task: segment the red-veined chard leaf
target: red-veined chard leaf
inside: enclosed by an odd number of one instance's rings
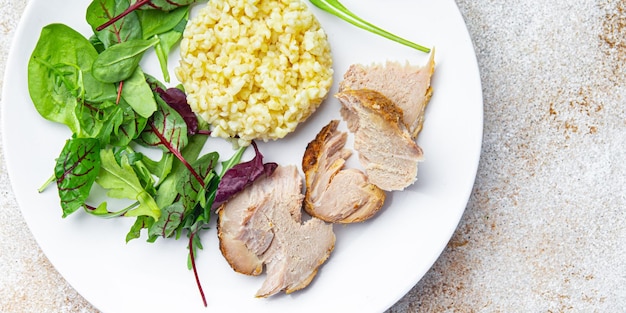
[[[57,159],[55,169],[55,176],[64,217],[74,212],[84,204],[90,192],[94,182],[100,170],[100,144],[99,140],[90,138],[75,138],[67,141],[60,155]]]
[[[155,9],[163,11],[170,11],[176,9],[180,7],[189,5],[195,3],[202,1],[200,0],[136,0],[135,2],[136,4],[143,3],[140,9]]]
[[[115,129],[119,127],[122,123],[124,118],[122,110],[112,102],[108,101],[101,103],[87,103],[80,107],[79,121],[84,134],[88,137],[100,139],[103,145],[105,145],[110,141],[111,135]]]
[[[178,112],[185,122],[188,130],[187,132],[190,136],[198,132],[200,122],[195,114],[192,110],[187,101],[186,94],[181,89],[175,88],[167,88],[158,80],[152,76],[146,74],[146,80],[152,91],[162,99],[165,103]]]
[[[113,45],[130,40],[143,38],[141,24],[136,12],[129,13],[124,19],[120,20],[113,24],[105,30],[99,31],[96,28],[100,25],[110,20],[124,11],[130,6],[130,0],[94,0],[87,9],[86,15],[86,19],[93,29],[95,34],[102,44],[107,48]]]
[[[193,163],[194,170],[205,178],[203,185],[187,170],[184,171],[177,181],[177,184],[175,188],[178,201],[165,207],[163,213],[168,212],[177,216],[163,216],[149,229],[149,234],[158,235],[169,237],[176,231],[181,231],[182,227],[194,232],[197,231],[204,221],[208,222],[210,216],[210,211],[207,206],[207,199],[206,192],[211,188],[216,189],[218,177],[215,173],[214,169],[219,159],[219,154],[216,152],[206,154]]]
[[[189,5],[201,1],[197,0],[136,0],[123,12],[105,23],[96,28],[97,30],[101,30],[108,27],[119,20],[123,18],[128,14],[139,9],[143,10],[150,9],[155,9],[165,11],[171,11],[181,7]]]
[[[177,188],[179,181],[186,177],[189,171],[185,164],[179,159],[175,159],[172,161],[171,172],[159,183],[156,201],[160,207],[164,207],[173,203],[176,199],[178,195]],[[181,151],[183,159],[193,162],[194,160],[198,159],[199,155],[207,140],[207,136],[191,136],[188,143]],[[170,153],[165,154],[166,155],[174,155]]]
[[[200,282],[195,259],[198,250],[203,249],[199,236],[197,236],[198,232],[206,226],[210,220],[211,202],[210,199],[205,206],[198,205],[196,210],[192,214],[188,214],[183,223],[184,227],[189,230],[189,235],[188,248],[189,252],[188,259],[188,267],[193,271],[197,286],[205,307],[208,305],[204,293],[201,282]],[[219,183],[219,179],[217,175],[214,175],[214,171],[212,171],[208,183],[205,184],[205,189],[201,192],[204,194],[207,190],[211,194],[215,194],[212,191],[216,190]]]
[[[160,217],[148,230],[148,234],[150,237],[155,236],[160,236],[166,238],[171,237],[177,230],[182,223],[185,210],[184,205],[180,202],[176,202],[162,209],[162,213]]]
[[[214,209],[227,201],[234,195],[247,187],[264,174],[270,176],[277,167],[277,163],[263,163],[263,156],[260,152],[254,140],[252,143],[255,152],[255,156],[251,161],[240,163],[227,170],[221,179],[219,185],[215,199],[212,205]]]
[[[217,179],[214,169],[219,159],[219,154],[216,152],[212,152],[201,157],[192,164],[196,172],[204,178],[204,184],[202,184],[192,175],[190,171],[185,170],[180,178],[176,187],[176,191],[179,200],[163,209],[163,213],[169,216],[162,216],[149,230],[149,234],[166,237],[170,236],[180,229],[180,226],[191,225],[200,226],[195,222],[199,219],[208,221],[210,212],[206,208],[206,198],[207,186],[213,186],[212,181]],[[184,220],[186,224],[181,224]]]
[[[158,106],[157,111],[152,115],[148,121],[147,127],[141,135],[139,139],[141,143],[148,146],[161,148],[163,151],[173,153],[191,173],[201,184],[204,184],[204,179],[194,169],[190,164],[183,156],[180,151],[185,147],[188,142],[187,129],[186,123],[179,113],[168,105],[158,95],[156,98]]]
[[[190,106],[187,101],[186,94],[181,90],[177,88],[169,88],[165,90],[161,88],[157,87],[156,91],[165,102],[171,107],[179,113],[184,120],[187,126],[187,133],[192,136],[198,132],[198,119],[196,115],[192,110]]]
[[[157,98],[157,109],[148,120],[146,127],[139,138],[140,142],[147,146],[159,148],[165,152],[169,152],[180,151],[188,143],[187,128],[185,121],[174,109],[170,107],[161,99]]]
[[[212,152],[204,155],[194,162],[192,164],[194,171],[203,177],[203,181],[201,182],[196,179],[189,171],[186,171],[176,188],[181,197],[181,201],[187,212],[193,210],[198,204],[202,207],[206,207],[206,186],[212,178],[216,176],[214,170],[219,160],[219,154],[216,152]]]

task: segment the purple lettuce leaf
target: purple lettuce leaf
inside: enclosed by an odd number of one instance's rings
[[[230,198],[250,185],[264,174],[267,176],[273,175],[272,174],[278,165],[275,163],[263,163],[263,156],[258,149],[256,143],[252,142],[255,152],[255,157],[249,161],[240,163],[234,166],[225,172],[219,183],[216,195],[211,208],[215,209],[230,199]]]
[[[161,88],[157,88],[156,91],[167,104],[175,110],[182,116],[184,120],[187,125],[187,131],[189,135],[193,135],[197,133],[198,129],[198,122],[197,117],[189,105],[187,101],[186,94],[182,90],[175,88],[169,88],[165,90]]]

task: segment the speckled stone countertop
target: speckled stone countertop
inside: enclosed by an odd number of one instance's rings
[[[484,92],[484,139],[480,163],[474,189],[459,227],[441,256],[424,278],[388,312],[625,312],[626,302],[626,0],[559,0],[549,1],[521,0],[515,1],[457,0],[475,46]],[[39,249],[23,219],[11,191],[2,152],[0,153],[0,312],[98,312],[71,288],[51,265]],[[27,0],[0,0],[0,72],[3,76],[11,40]]]

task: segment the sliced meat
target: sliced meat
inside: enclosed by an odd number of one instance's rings
[[[431,79],[435,66],[433,50],[426,65],[422,66],[413,66],[408,64],[402,64],[395,62],[388,62],[384,65],[378,64],[367,66],[356,64],[352,65],[344,75],[344,80],[340,83],[339,92],[349,89],[357,90],[360,89],[370,89],[375,90],[383,94],[398,106],[403,112],[403,121],[407,128],[412,138],[416,138],[422,128],[425,109],[432,95]]]
[[[388,191],[404,189],[416,180],[418,163],[423,160],[423,154],[421,149],[410,136],[402,120],[403,112],[389,99],[377,91],[365,89],[346,90],[336,95],[342,105],[341,114],[348,125],[348,129],[355,134],[354,148],[359,154],[359,161],[365,169],[370,182],[382,189]]]
[[[333,120],[320,131],[314,140],[309,143],[305,151],[302,163],[302,168],[306,177],[305,209],[310,215],[332,223],[346,223],[361,222],[375,215],[384,204],[385,194],[380,188],[368,182],[367,176],[361,171],[357,169],[344,169],[345,160],[352,154],[350,150],[344,148],[347,140],[347,133],[336,130],[339,120]]]
[[[220,249],[225,258],[235,271],[249,275],[260,275],[265,264],[267,278],[255,296],[260,297],[267,297],[284,290],[288,293],[304,288],[311,282],[320,267],[327,259],[334,248],[335,238],[331,224],[328,224],[317,218],[312,218],[302,224],[301,217],[301,210],[303,198],[302,189],[302,180],[295,166],[278,166],[271,176],[259,178],[250,186],[236,195],[218,209],[218,235],[220,242]]]

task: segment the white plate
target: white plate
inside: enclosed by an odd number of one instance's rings
[[[358,225],[335,226],[337,241],[335,250],[311,285],[301,292],[264,299],[253,298],[264,277],[249,277],[234,273],[220,254],[214,228],[201,234],[205,249],[197,255],[199,273],[208,299],[208,308],[203,307],[192,273],[186,266],[186,240],[159,240],[153,244],[146,243],[144,238],[125,244],[124,238],[133,220],[127,219],[103,220],[78,212],[62,220],[55,187],[40,194],[36,190],[52,173],[54,161],[70,133],[65,127],[43,120],[34,109],[27,90],[27,63],[42,27],[53,22],[62,22],[89,36],[90,30],[84,18],[88,0],[31,0],[15,35],[15,40],[7,63],[2,109],[2,123],[7,164],[14,191],[25,218],[37,241],[48,258],[73,287],[95,306],[105,312],[367,312],[381,312],[394,304],[415,285],[436,260],[455,230],[471,192],[478,164],[482,137],[482,91],[473,47],[462,18],[453,0],[382,1],[370,0],[343,0],[345,5],[372,23],[424,45],[436,47],[436,71],[433,81],[434,95],[427,110],[424,128],[418,140],[427,158],[420,166],[418,182],[407,190],[390,194],[386,207],[376,218]],[[329,35],[334,56],[336,83],[351,63],[382,62],[389,59],[421,64],[426,63],[426,55],[356,28],[322,11],[313,9]],[[305,146],[330,119],[338,117],[338,101],[330,97],[317,113],[285,140],[259,145],[267,161],[299,165]],[[160,77],[160,73],[152,60],[145,62],[147,72]],[[178,55],[172,57],[172,69]]]

